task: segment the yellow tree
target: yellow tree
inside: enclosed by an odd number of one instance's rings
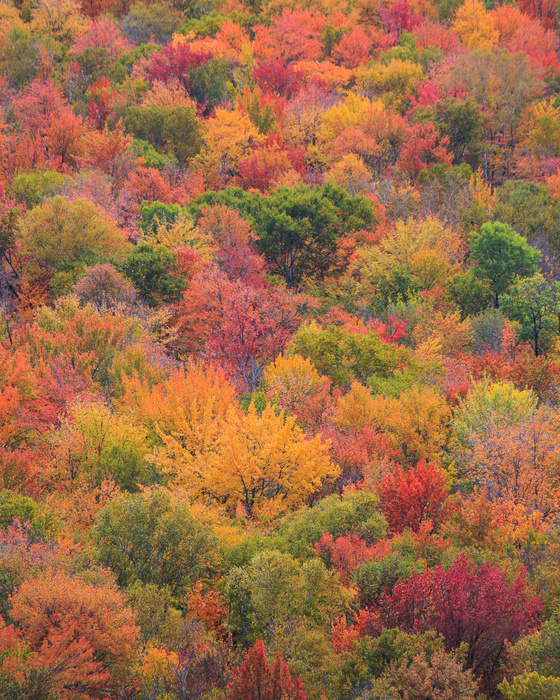
[[[421,459],[440,465],[449,441],[449,424],[452,414],[443,396],[437,389],[431,388],[421,389],[415,386],[411,389],[403,393],[399,398],[375,397],[375,425],[390,441],[393,448],[399,450],[402,456],[398,459],[405,464],[415,467]]]
[[[205,453],[194,456],[172,435],[163,437],[164,447],[159,451],[158,460],[164,470],[170,474],[174,482],[188,488],[194,497],[215,499],[233,513],[240,504],[249,518],[265,513],[272,517],[301,506],[307,497],[319,488],[324,479],[337,477],[338,471],[328,457],[328,444],[321,441],[320,437],[309,440],[296,424],[295,419],[268,405],[260,415],[252,403],[246,415],[230,407],[214,448]]]
[[[453,27],[463,43],[467,46],[474,49],[491,49],[497,44],[499,37],[499,33],[495,26],[493,16],[487,12],[481,0],[467,0],[457,12]]]
[[[231,111],[224,109],[216,109],[215,114],[208,122],[208,128],[205,139],[205,148],[201,159],[207,171],[207,177],[227,182],[237,171],[237,167],[240,160],[249,156],[252,150],[264,141],[265,137],[250,120],[249,116],[238,111]]]
[[[32,28],[37,32],[64,43],[68,42],[78,34],[83,28],[85,23],[80,11],[80,4],[74,0],[40,0],[36,3],[33,15]]]
[[[374,98],[380,97],[384,104],[400,114],[405,114],[411,105],[411,95],[415,96],[424,76],[421,66],[410,61],[395,58],[385,65],[380,62],[375,62],[358,68],[356,75],[356,82],[359,89],[369,97]]]
[[[331,169],[325,175],[325,182],[333,183],[346,188],[350,195],[365,195],[372,191],[373,178],[361,157],[352,153],[348,153],[335,163]]]
[[[329,379],[319,374],[309,359],[295,355],[279,355],[276,360],[265,368],[264,375],[269,400],[274,400],[281,408],[294,415],[302,425],[308,427],[312,424],[318,424],[329,401],[331,383]]]
[[[206,451],[215,444],[221,431],[221,425],[228,410],[236,406],[234,389],[221,370],[213,367],[191,362],[187,367],[172,371],[167,379],[152,386],[146,381],[136,375],[131,378],[123,377],[123,397],[120,403],[121,410],[131,415],[135,421],[146,427],[154,438],[159,435],[160,439],[172,436],[183,450],[195,456]]]

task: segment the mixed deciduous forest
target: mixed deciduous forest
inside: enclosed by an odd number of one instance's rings
[[[543,700],[560,697],[560,10],[556,0],[293,0],[3,0],[0,11],[0,698],[14,700]]]

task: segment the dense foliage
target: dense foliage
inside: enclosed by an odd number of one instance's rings
[[[0,698],[19,700],[534,700],[560,697],[560,9],[552,0],[317,0],[292,4],[277,0],[0,0]]]

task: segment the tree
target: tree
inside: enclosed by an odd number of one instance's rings
[[[123,260],[130,246],[123,233],[103,211],[90,201],[83,199],[72,201],[60,196],[56,196],[51,199],[29,211],[22,217],[16,238],[24,256],[22,267],[26,277],[31,281],[38,282],[51,281],[56,274],[60,274],[59,284],[66,286],[68,276],[73,283],[81,264],[84,268],[88,262],[97,262],[99,258],[119,262]]]
[[[508,700],[553,700],[559,696],[560,692],[560,678],[556,677],[547,677],[539,675],[537,672],[529,672],[514,677],[510,685],[506,679],[500,684],[499,689],[503,695]]]
[[[373,226],[377,220],[370,200],[360,196],[352,197],[341,188],[332,184],[314,188],[300,184],[290,189],[285,187],[277,189],[268,196],[252,195],[237,188],[229,188],[222,193],[209,193],[199,198],[198,205],[221,202],[239,211],[253,222],[260,252],[265,256],[272,272],[283,277],[288,287],[298,286],[306,279],[313,276],[321,277],[345,268],[347,261],[338,259],[337,241],[342,237]]]
[[[111,265],[106,263],[85,268],[84,272],[72,290],[78,297],[82,303],[93,303],[98,310],[116,307],[123,305],[133,306],[137,299],[137,293],[132,283],[128,280]]]
[[[401,393],[399,399],[379,395],[374,398],[374,424],[381,433],[389,439],[390,446],[398,452],[398,459],[407,466],[416,466],[423,459],[439,465],[447,449],[449,440],[449,425],[451,411],[442,393],[431,387],[420,389],[417,385]]]
[[[51,0],[40,0],[37,5],[33,14],[33,19],[32,26],[39,34],[43,34],[62,43],[70,42],[82,29],[84,25],[84,18],[81,16],[79,4],[73,0],[62,0],[62,2],[54,2]]]
[[[490,13],[486,11],[484,4],[478,0],[467,0],[458,10],[453,25],[453,29],[459,36],[464,44],[469,47],[475,49],[491,49],[497,44],[499,37],[499,33],[494,25],[493,17]]]
[[[313,323],[300,329],[295,335],[289,348],[291,352],[309,360],[319,373],[330,378],[335,386],[349,387],[355,379],[365,384],[375,376],[385,377],[390,376],[398,361],[398,354],[394,347],[382,341],[377,332],[354,333],[338,326],[329,326],[324,329]]]
[[[174,482],[188,487],[196,498],[209,498],[225,505],[233,513],[239,504],[244,510],[247,518],[255,518],[260,512],[276,514],[290,511],[298,507],[328,479],[336,478],[339,470],[329,461],[328,445],[322,442],[320,436],[308,440],[293,418],[277,411],[269,404],[259,416],[253,402],[246,415],[232,409],[226,414],[215,446],[199,455],[194,455],[183,447],[180,440],[172,435],[163,437],[164,447],[158,457],[159,466],[169,474]]]
[[[120,267],[126,276],[132,281],[142,298],[152,305],[157,306],[170,303],[178,300],[186,285],[186,281],[180,276],[177,261],[177,253],[169,250],[163,246],[155,246],[145,243],[139,243],[122,263]]]
[[[409,634],[396,629],[380,629],[375,636],[370,636],[364,626],[367,614],[362,613],[351,630],[354,637],[351,654],[346,654],[339,677],[339,696],[345,700],[353,697],[366,698],[374,700],[400,700],[403,696],[417,699],[413,692],[422,686],[422,679],[417,676],[414,682],[408,672],[408,668],[414,668],[423,676],[430,675],[425,666],[431,667],[433,660],[439,660],[434,666],[448,666],[450,686],[456,685],[454,690],[458,690],[463,684],[456,679],[459,652],[447,653],[443,651],[442,638],[431,632]],[[441,696],[430,694],[431,688],[426,688],[421,698],[438,698]]]
[[[81,577],[53,571],[27,578],[11,598],[10,616],[18,625],[23,639],[30,649],[37,654],[41,666],[47,667],[52,675],[54,688],[61,694],[84,693],[86,698],[94,698],[108,688],[116,689],[130,684],[132,668],[136,657],[139,634],[132,610],[125,605],[123,596],[114,585],[103,580],[93,583]]]
[[[455,455],[463,473],[481,489],[486,488],[490,499],[497,502],[518,504],[547,513],[552,506],[552,486],[557,476],[557,449],[555,431],[552,424],[552,417],[545,407],[537,408],[537,396],[530,390],[518,390],[509,382],[490,383],[486,379],[467,396],[457,411],[453,425],[456,438]]]
[[[551,283],[544,278],[542,274],[538,273],[530,277],[517,280],[509,289],[507,294],[503,297],[502,306],[504,311],[510,318],[519,321],[522,325],[521,338],[531,338],[535,356],[538,357],[542,351],[542,334],[551,331],[555,333],[560,333],[560,286],[558,282]]]
[[[340,611],[344,603],[344,596],[335,573],[328,571],[322,561],[316,557],[301,563],[289,555],[273,549],[256,554],[244,567],[232,567],[228,573],[225,590],[230,612],[230,624],[234,633],[247,645],[260,638],[264,640],[268,648],[277,649],[283,637],[297,637],[300,628],[305,627],[313,629],[330,629],[332,616]]]
[[[432,123],[427,124],[417,124],[413,125],[402,148],[397,165],[415,181],[423,170],[433,164],[439,164],[450,167],[454,156],[446,150],[449,143],[449,137],[445,136],[441,137]]]
[[[519,128],[524,107],[543,90],[543,82],[538,72],[534,69],[528,56],[524,52],[512,53],[506,49],[477,49],[458,58],[452,73],[454,80],[461,84],[480,106],[481,111],[490,118],[483,120],[484,132],[483,161],[484,183],[509,177],[514,163],[513,157],[517,144]]]
[[[210,529],[196,520],[187,504],[179,501],[174,502],[166,491],[154,491],[133,495],[122,495],[112,500],[100,513],[93,532],[100,559],[114,570],[121,586],[133,586],[136,582],[169,588],[173,594],[180,599],[199,578],[205,578],[216,569],[218,562],[217,543]]]
[[[25,204],[28,210],[40,204],[45,200],[57,195],[61,194],[67,181],[67,177],[61,173],[51,170],[37,169],[32,171],[20,171],[15,175],[10,188],[10,192],[17,202]]]
[[[431,464],[422,459],[415,468],[411,468],[405,472],[399,465],[395,466],[392,473],[386,475],[382,478],[379,489],[381,509],[387,520],[392,532],[401,533],[408,527],[416,533],[424,522],[430,521],[433,529],[437,531],[450,513],[450,504],[448,500],[449,489],[445,473]]]
[[[517,276],[522,277],[530,276],[535,273],[541,258],[540,252],[528,245],[526,239],[513,232],[508,225],[497,222],[488,222],[482,225],[480,234],[471,236],[471,253],[470,260],[476,263],[472,271],[478,279],[485,279],[489,281],[490,287],[495,296],[495,307],[499,308],[499,295],[505,292]]]
[[[179,162],[185,163],[198,154],[202,146],[201,127],[192,108],[185,106],[164,107],[159,105],[141,106],[133,105],[126,110],[124,121],[127,131],[131,133],[138,138],[148,141],[158,150],[162,150],[169,155],[175,156]]]
[[[384,694],[379,696],[379,700],[383,697],[388,685],[397,691],[396,700],[404,699],[409,700],[423,700],[428,697],[432,700],[441,700],[452,697],[456,700],[475,700],[478,686],[470,670],[464,671],[460,658],[460,654],[446,653],[442,650],[438,650],[429,656],[424,652],[415,655],[411,661],[405,660],[399,665],[392,662],[379,681],[380,690]],[[371,699],[378,700],[372,694]]]
[[[21,633],[12,625],[6,625],[4,619],[0,617],[0,692],[4,698],[11,700],[54,700],[55,692],[53,674],[49,668],[42,665],[35,655],[29,651],[28,646],[21,637]]]
[[[175,5],[165,6],[145,4],[141,2],[133,2],[126,14],[121,20],[120,25],[125,36],[136,44],[149,44],[152,39],[158,44],[170,45],[173,34],[181,24],[182,14],[176,9]],[[116,4],[115,0],[104,0],[109,6],[107,10],[111,11],[111,4]],[[128,6],[130,0],[122,0]]]
[[[210,181],[222,186],[228,184],[233,176],[237,174],[240,161],[249,156],[254,148],[264,142],[265,137],[253,123],[248,114],[238,111],[231,111],[224,109],[217,109],[209,121],[202,158]]]
[[[419,84],[423,77],[423,71],[421,66],[408,60],[402,60],[395,58],[385,64],[381,62],[373,62],[365,66],[361,66],[357,69],[356,82],[360,89],[370,98],[380,97],[386,106],[399,114],[404,115],[411,105],[411,97],[416,96]]]
[[[266,386],[268,398],[278,404],[280,408],[296,416],[301,425],[307,428],[311,426],[320,424],[323,412],[329,403],[330,380],[326,377],[322,377],[313,366],[309,359],[305,359],[298,355],[279,355],[274,362],[268,365],[264,372],[264,381]]]
[[[214,448],[220,436],[222,425],[228,412],[238,407],[235,397],[235,390],[223,371],[217,367],[191,362],[181,368],[172,370],[164,380],[153,384],[148,377],[140,377],[134,372],[132,377],[123,377],[123,385],[124,393],[120,403],[121,410],[131,415],[135,421],[143,425],[149,430],[152,441],[157,444],[167,436],[172,436],[181,446],[183,450],[195,458]]]
[[[453,154],[453,160],[456,165],[467,162],[471,167],[476,167],[479,163],[482,144],[483,129],[482,124],[482,116],[479,108],[472,98],[464,101],[452,98],[444,98],[431,107],[423,109],[419,106],[415,111],[415,119],[419,121],[430,120],[441,135],[449,137],[449,149]]]
[[[222,366],[241,391],[254,390],[259,384],[265,366],[281,352],[300,322],[302,309],[305,299],[289,291],[270,287],[258,275],[259,270],[258,259],[253,258],[254,268],[250,268],[251,260],[245,259],[247,276],[255,280],[257,286],[247,286],[239,279],[230,279],[222,271],[210,266],[194,276],[181,301],[177,306],[178,330],[177,347],[188,352],[198,352],[200,356]],[[235,265],[235,256],[220,256],[224,269],[244,271],[244,264]]]
[[[171,653],[167,652],[164,665],[166,677],[170,679],[170,685],[174,696],[179,700],[197,700],[210,692],[224,690],[231,672],[230,665],[230,649],[228,645],[205,634],[203,628],[194,620],[187,618],[183,623],[173,644]]]
[[[515,231],[526,238],[531,245],[538,246],[545,256],[551,251],[556,254],[560,249],[560,240],[558,232],[560,228],[560,204],[547,187],[540,183],[508,180],[499,191],[498,198],[493,210],[495,218],[510,225]]]
[[[333,59],[348,68],[353,69],[368,61],[370,52],[372,47],[372,39],[364,29],[358,26],[354,28],[348,33],[343,35],[340,40],[333,49],[331,55]]]
[[[158,51],[152,53],[146,71],[149,78],[152,82],[170,82],[174,79],[179,81],[188,91],[191,87],[192,83],[193,71],[211,59],[210,53],[193,51],[188,40],[179,42],[169,42]]]
[[[214,250],[214,258],[219,267],[228,277],[232,281],[238,280],[249,286],[258,288],[266,287],[265,270],[265,261],[256,251],[254,244],[256,236],[247,220],[241,217],[238,212],[221,204],[216,204],[202,209],[202,215],[198,220],[196,228],[202,238]]]
[[[228,689],[228,700],[288,700],[306,700],[306,695],[299,677],[291,675],[287,665],[278,652],[271,667],[267,660],[262,639],[257,641],[247,652]]]
[[[464,555],[460,555],[447,571],[441,567],[421,573],[409,575],[408,579],[397,584],[390,595],[383,596],[376,610],[381,617],[383,624],[390,627],[396,626],[405,631],[424,631],[433,629],[443,636],[446,650],[456,649],[466,642],[467,649],[464,667],[470,669],[481,681],[481,688],[486,691],[494,689],[499,676],[498,665],[506,650],[506,640],[510,643],[538,627],[538,615],[541,607],[539,598],[531,598],[522,572],[513,583],[509,583],[506,574],[493,564],[484,564],[477,566]]]
[[[107,479],[111,479],[120,487],[129,491],[137,491],[140,484],[147,485],[157,478],[149,464],[147,456],[146,431],[122,416],[114,415],[107,406],[100,402],[83,400],[72,403],[59,428],[51,437],[51,448],[53,453],[52,480],[71,489],[86,484],[89,488],[98,487]],[[46,474],[42,477],[47,481]]]

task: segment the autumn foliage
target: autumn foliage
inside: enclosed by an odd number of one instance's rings
[[[476,0],[145,0],[15,0],[0,3],[0,698],[11,700],[514,700],[556,697],[560,691],[560,534],[560,10],[553,0],[519,0],[516,4]]]

